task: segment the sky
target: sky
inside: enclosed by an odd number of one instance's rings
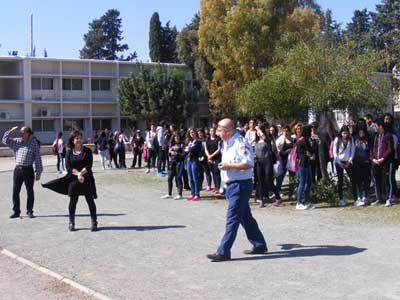
[[[8,51],[17,50],[20,55],[25,55],[30,52],[30,14],[34,15],[34,43],[37,56],[43,56],[43,49],[47,50],[49,57],[64,58],[79,58],[79,51],[84,45],[83,36],[88,30],[88,23],[99,17],[110,8],[118,9],[121,13],[122,20],[123,42],[128,44],[131,52],[136,51],[138,55],[138,59],[145,62],[149,60],[148,39],[149,21],[154,11],[158,12],[163,25],[168,21],[177,26],[178,30],[190,22],[193,16],[199,9],[200,0],[89,0],[70,0],[66,1],[54,0],[28,0],[8,1],[2,0],[0,15],[0,55],[7,55]],[[376,4],[382,3],[382,0],[317,0],[324,10],[330,8],[333,12],[333,18],[344,25],[351,20],[354,10],[366,8],[371,11],[375,9]]]

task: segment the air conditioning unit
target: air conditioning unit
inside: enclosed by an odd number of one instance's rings
[[[41,108],[40,111],[40,116],[43,117],[47,117],[51,116],[51,111],[47,108]]]
[[[0,119],[5,120],[11,119],[10,118],[10,113],[7,111],[0,111]]]

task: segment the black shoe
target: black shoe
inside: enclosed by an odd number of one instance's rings
[[[33,212],[27,212],[27,216],[32,219],[33,218],[35,218],[35,215],[34,217]]]
[[[268,250],[267,248],[254,248],[250,250],[245,250],[243,253],[247,255],[254,255],[265,254],[269,251]]]
[[[20,214],[18,213],[13,213],[13,214],[9,216],[9,218],[14,219],[15,218],[19,218],[20,216]]]
[[[206,255],[207,258],[211,260],[211,262],[218,262],[227,261],[231,260],[231,258],[227,256],[224,256],[216,254],[210,254]]]
[[[73,223],[69,223],[68,229],[70,230],[68,231],[72,231],[70,232],[75,231],[75,224]]]
[[[98,221],[92,221],[91,230],[93,232],[98,231],[97,222]]]

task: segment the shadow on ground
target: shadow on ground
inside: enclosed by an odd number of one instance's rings
[[[173,229],[186,228],[186,226],[180,225],[167,225],[165,226],[109,226],[99,227],[98,230],[101,231],[150,231],[154,230]]]
[[[284,244],[280,245],[283,251],[271,252],[267,254],[260,256],[254,256],[242,258],[236,258],[231,260],[238,261],[260,260],[267,259],[292,258],[303,257],[326,256],[347,256],[357,254],[363,252],[367,250],[367,248],[360,248],[352,246],[325,245],[318,245],[304,246],[300,244]]]
[[[68,215],[65,214],[61,215],[35,215],[36,218],[65,218],[70,216]],[[124,216],[127,214],[119,213],[101,213],[96,215],[99,217],[113,217],[120,216]],[[78,214],[74,216],[77,217],[90,217],[90,215],[88,214]]]

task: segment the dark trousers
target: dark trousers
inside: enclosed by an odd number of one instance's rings
[[[265,239],[258,226],[257,222],[252,215],[250,210],[249,201],[252,191],[252,179],[233,182],[228,184],[226,193],[229,204],[227,212],[226,230],[219,247],[217,251],[217,254],[230,257],[231,253],[231,249],[235,240],[240,223],[245,231],[247,238],[254,248],[265,248],[267,247]]]
[[[357,190],[357,196],[360,198],[364,197],[368,197],[368,196],[370,185],[371,175],[370,177],[371,171],[371,166],[369,162],[361,162],[355,161],[353,165],[353,173]]]
[[[218,165],[220,162],[220,160],[216,160],[218,161],[213,161],[208,163],[209,167],[210,170],[213,178],[215,188],[219,190],[221,186],[221,179],[220,170],[218,169]]]
[[[336,164],[336,169],[338,177],[338,190],[339,198],[343,200],[343,189],[344,173],[344,169],[338,164]],[[352,190],[353,198],[354,201],[358,200],[357,199],[357,189],[354,175],[353,168],[352,166],[349,167],[345,169],[349,177]]]
[[[125,157],[126,157],[125,152],[125,147],[117,147],[117,152],[116,150],[119,160],[119,166],[122,168],[126,168]]]
[[[148,149],[148,159],[147,157],[148,166],[147,164],[148,169],[153,168],[155,168],[155,162],[157,158],[157,154],[156,150],[152,149]]]
[[[111,159],[114,163],[116,168],[119,168],[119,165],[117,161],[117,156],[115,151],[114,150],[110,150],[109,152],[110,156],[110,161]]]
[[[205,177],[207,182],[207,186],[210,187],[211,185],[211,171],[208,162],[204,160],[205,161],[199,162],[199,175],[200,189],[202,189],[204,180],[204,176]]]
[[[134,157],[133,158],[132,167],[135,167],[138,162],[138,167],[141,168],[142,160],[142,151],[138,150],[134,150],[133,153]]]
[[[57,171],[63,171],[65,170],[64,165],[64,158],[62,153],[57,153]],[[61,166],[63,168],[60,168],[60,164]]]
[[[182,177],[184,167],[184,163],[183,161],[181,162],[170,162],[169,164],[168,177],[168,194],[172,196],[173,182],[173,181],[175,177],[175,181],[179,195],[182,195],[183,190],[183,186]]]
[[[375,188],[377,200],[381,202],[386,201],[389,197],[389,189],[390,185],[389,180],[389,165],[388,163],[384,163],[380,165],[377,165],[373,164],[372,167],[372,171],[375,183]]]
[[[72,196],[70,197],[69,208],[69,218],[71,223],[74,224],[75,222],[75,217],[76,207],[79,197],[80,196]],[[97,219],[96,206],[93,196],[89,195],[85,195],[86,201],[88,205],[92,221],[96,221]]]
[[[21,214],[20,205],[20,193],[23,182],[26,188],[27,194],[27,212],[33,212],[34,200],[34,191],[33,189],[35,177],[33,167],[25,167],[23,168],[17,167],[14,169],[13,182],[13,211],[17,214]]]
[[[190,190],[189,179],[187,170],[184,167],[182,176],[183,180],[183,185],[185,190]]]
[[[320,167],[320,163],[318,159],[315,159],[310,161],[312,176],[312,182],[315,183],[320,180],[321,180],[322,176],[321,168]]]
[[[159,173],[163,171],[165,171],[167,155],[166,150],[161,147],[159,147],[158,156],[157,165],[157,169]]]
[[[398,163],[397,161],[393,161],[391,164],[391,166],[390,170],[391,170],[390,174],[391,190],[391,195],[389,196],[397,196],[397,186],[396,175],[395,177],[398,167]]]
[[[258,180],[256,187],[256,198],[260,199],[260,200],[269,196],[269,191],[273,191],[277,199],[280,199],[280,195],[273,181],[274,180],[273,173],[273,164],[271,159],[259,159],[256,163],[257,180]]]

